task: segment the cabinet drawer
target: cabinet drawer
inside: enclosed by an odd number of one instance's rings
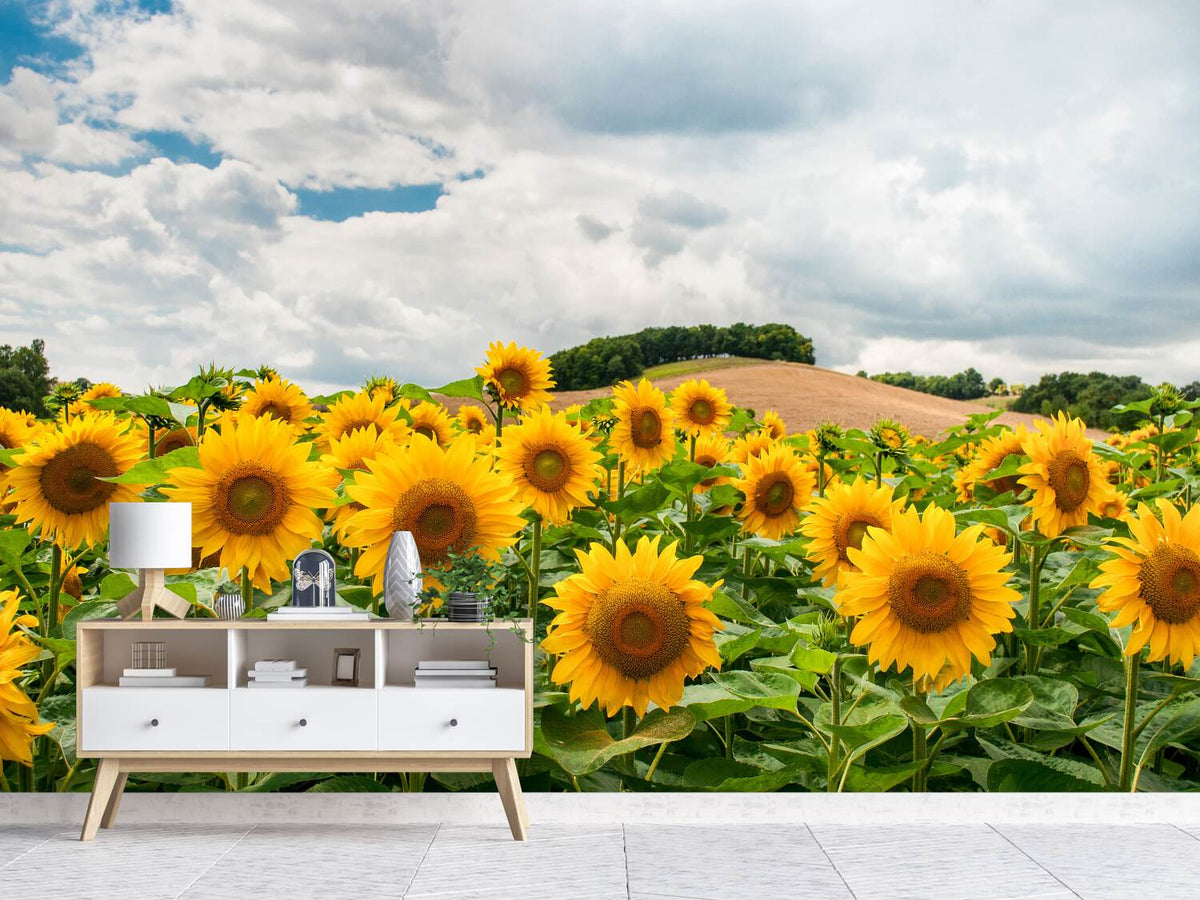
[[[229,748],[229,702],[227,690],[202,688],[137,688],[96,687],[83,690],[83,718],[80,744],[84,752],[119,750],[123,751],[170,750],[193,751],[223,751]]]
[[[379,691],[379,749],[411,751],[524,751],[526,738],[525,695],[523,690],[498,688],[482,689],[428,689],[397,687]]]
[[[354,688],[307,687],[294,689],[237,689],[231,692],[230,745],[233,750],[263,751],[267,750],[358,751],[376,750],[376,704],[373,690]]]

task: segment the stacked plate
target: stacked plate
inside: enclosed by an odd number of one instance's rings
[[[448,597],[447,612],[448,619],[452,622],[482,622],[489,618],[491,598],[471,593],[452,592]]]

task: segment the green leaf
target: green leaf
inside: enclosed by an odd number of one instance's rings
[[[742,671],[732,671],[721,673],[714,673],[710,676],[714,682],[735,696],[754,701],[756,706],[788,710],[795,710],[800,689],[799,683],[785,675],[767,672],[754,673]]]
[[[826,674],[830,672],[837,658],[837,654],[823,649],[803,646],[798,642],[790,655],[791,660],[797,668],[820,674]]]
[[[740,792],[755,792],[774,791],[793,783],[804,783],[808,781],[812,767],[805,762],[773,770],[764,770],[751,764],[720,758],[700,759],[689,765],[683,774],[684,784],[688,787],[717,791]]]
[[[1071,632],[1058,626],[1038,629],[1014,628],[1014,633],[1022,642],[1036,646],[1045,647],[1058,647],[1077,637],[1077,633]]]
[[[942,721],[945,728],[955,724],[961,727],[988,728],[1012,720],[1030,707],[1034,701],[1034,693],[1028,685],[1012,678],[995,678],[976,683],[968,690],[962,711]]]
[[[568,773],[577,776],[594,772],[614,757],[645,747],[681,740],[689,735],[698,723],[688,708],[676,707],[667,712],[657,708],[648,713],[629,737],[619,740],[614,739],[606,728],[603,716],[597,708],[568,715],[553,706],[542,710],[540,733],[543,741],[539,751],[555,760]]]
[[[710,611],[723,618],[746,624],[768,627],[773,627],[776,623],[765,616],[743,599],[723,590],[719,590],[714,593],[707,606]]]
[[[11,468],[18,465],[20,456],[24,453],[24,448],[0,448],[0,465]]]
[[[656,481],[652,481],[632,491],[628,492],[620,499],[602,504],[606,509],[616,514],[624,521],[632,521],[642,516],[657,512],[667,505],[670,492],[667,487]]]
[[[116,605],[112,600],[95,599],[82,602],[71,608],[62,619],[62,630],[64,637],[70,640],[75,640],[78,622],[100,619],[116,618]]]
[[[106,600],[118,600],[123,598],[135,589],[137,585],[128,574],[121,572],[115,572],[105,576],[100,585],[99,598]]]
[[[1146,731],[1149,735],[1148,743],[1139,760],[1139,768],[1158,750],[1172,744],[1181,744],[1187,738],[1200,731],[1200,697],[1193,697],[1181,703],[1168,706],[1147,726]]]
[[[427,389],[432,393],[455,398],[469,398],[479,400],[483,400],[483,393],[484,379],[479,374],[474,377],[460,380],[435,388]]]
[[[909,721],[904,715],[884,714],[861,723],[836,725],[827,724],[822,727],[839,737],[847,746],[855,751],[850,754],[851,760],[859,757],[870,749],[883,743],[906,730]]]
[[[1062,792],[1099,791],[1104,789],[1103,779],[1098,771],[1092,770],[1094,778],[1082,778],[1077,768],[1059,765],[1064,761],[1053,757],[1046,757],[1041,759],[1001,759],[994,761],[988,770],[987,777],[988,790],[994,792]]]
[[[734,695],[720,685],[711,683],[699,683],[686,686],[679,705],[689,710],[698,722],[703,722],[751,709],[756,705],[754,700]]]
[[[198,447],[189,446],[180,448],[158,457],[139,462],[121,475],[98,479],[107,482],[151,485],[164,483],[169,480],[167,473],[172,469],[178,467],[201,468]]]
[[[907,716],[916,723],[927,727],[937,725],[941,720],[928,704],[924,697],[913,695],[905,695],[900,702],[900,706]]]
[[[31,534],[24,528],[0,531],[0,561],[15,572],[21,570],[21,562],[26,549],[31,541]]]
[[[756,646],[762,633],[760,629],[749,630],[731,623],[724,632],[715,633],[714,638],[723,663],[727,664],[737,659]]]
[[[694,521],[681,523],[686,533],[693,537],[697,548],[703,548],[715,543],[723,541],[735,535],[741,531],[741,522],[726,517],[712,516],[705,516]]]
[[[420,386],[409,383],[401,385],[397,393],[398,397],[412,400],[425,401],[433,401],[433,397],[428,390]]]
[[[364,775],[340,775],[317,783],[309,788],[307,792],[349,793],[372,792],[390,792],[389,788],[369,777]]]

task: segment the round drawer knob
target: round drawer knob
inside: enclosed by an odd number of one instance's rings
[[[305,718],[301,718],[298,723],[300,727],[304,727],[307,726],[307,719]]]
[[[150,722],[151,727],[156,727],[159,725],[159,721],[157,718],[153,718]]]
[[[458,725],[458,721],[456,718],[452,718],[449,722],[449,726],[455,727]]]

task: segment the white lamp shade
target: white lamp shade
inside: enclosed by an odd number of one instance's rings
[[[192,543],[191,502],[130,502],[132,503],[109,503],[109,565],[114,568],[142,569],[190,568]]]

